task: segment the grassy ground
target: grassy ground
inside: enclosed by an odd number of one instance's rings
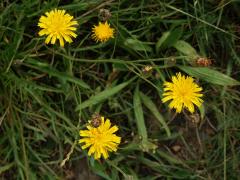
[[[240,78],[240,47],[239,2],[232,0],[196,0],[192,1],[164,0],[114,0],[72,0],[68,1],[52,0],[0,0],[0,126],[0,179],[80,179],[85,175],[85,179],[91,179],[89,172],[95,173],[104,179],[206,179],[210,180],[223,179],[235,180],[239,178],[240,170],[240,102],[239,82]],[[119,126],[118,135],[122,137],[122,142],[117,153],[112,153],[110,159],[97,161],[87,157],[86,151],[82,151],[80,145],[74,142],[79,139],[79,130],[84,127],[94,112],[98,112],[111,119],[112,123]],[[163,82],[179,71],[194,76],[204,89],[204,103],[200,111],[192,115],[186,112],[177,114],[161,102]],[[37,25],[39,18],[43,13],[57,7],[64,9],[76,18],[79,24],[77,36],[73,43],[62,48],[57,45],[44,45],[44,38],[38,36],[39,29]],[[115,38],[105,43],[95,43],[91,38],[91,27],[98,22],[100,8],[111,10],[110,23],[116,30]],[[195,61],[199,57],[206,57],[212,60],[212,65],[204,68],[198,67]],[[141,69],[146,65],[154,67],[151,73],[146,74]],[[67,162],[61,167],[64,158]],[[144,123],[140,122],[143,114]]]

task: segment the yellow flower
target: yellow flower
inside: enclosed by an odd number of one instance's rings
[[[118,129],[119,128],[115,125],[111,127],[110,119],[106,119],[106,121],[104,121],[104,117],[101,117],[101,122],[100,126],[96,127],[94,127],[90,125],[87,126],[87,130],[80,130],[79,133],[82,138],[82,139],[79,140],[79,143],[84,143],[86,144],[82,146],[82,149],[85,149],[89,147],[88,155],[90,156],[94,153],[94,158],[97,159],[101,158],[102,154],[106,160],[109,156],[108,151],[111,152],[113,151],[116,152],[119,144],[121,140],[121,137],[119,137],[114,134]]]
[[[76,27],[74,27],[74,25],[78,25],[77,21],[73,20],[73,16],[68,15],[70,14],[64,13],[67,11],[63,10],[59,10],[55,9],[45,13],[46,16],[44,16],[44,15],[40,17],[38,25],[43,30],[40,30],[39,34],[40,36],[47,35],[45,42],[47,45],[51,40],[51,44],[55,44],[57,38],[60,42],[60,46],[64,47],[64,40],[70,43],[72,42],[72,37],[76,38],[77,35],[73,32],[76,31]]]
[[[164,91],[163,96],[165,97],[161,100],[164,102],[171,100],[172,100],[169,105],[170,109],[175,108],[177,113],[181,112],[184,107],[186,107],[192,114],[194,111],[194,104],[198,107],[200,107],[203,101],[200,97],[204,96],[199,92],[203,89],[197,85],[192,77],[181,75],[181,73],[177,73],[177,75],[172,77],[172,82],[165,82],[164,85]]]
[[[97,41],[103,42],[107,41],[109,39],[114,37],[114,29],[110,27],[110,26],[107,22],[103,23],[99,22],[99,25],[98,26],[94,25],[94,27],[92,29],[93,35],[92,33],[92,37],[95,41],[99,42]]]

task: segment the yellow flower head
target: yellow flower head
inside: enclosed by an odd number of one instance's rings
[[[164,85],[164,91],[163,96],[164,96],[162,100],[164,102],[171,100],[172,100],[169,105],[170,109],[175,108],[177,113],[181,112],[184,107],[186,107],[192,114],[194,111],[194,104],[198,107],[200,107],[203,101],[200,97],[204,96],[199,92],[203,89],[197,85],[192,77],[181,75],[181,73],[177,73],[177,75],[172,77],[172,82],[165,82]]]
[[[96,127],[94,127],[90,125],[87,126],[87,130],[80,130],[79,133],[82,138],[82,139],[79,140],[79,143],[84,143],[86,144],[82,146],[82,149],[85,149],[89,147],[88,155],[91,156],[93,153],[95,159],[99,159],[102,155],[106,160],[109,156],[108,151],[111,152],[113,151],[116,152],[119,144],[121,140],[121,137],[119,137],[114,134],[118,129],[119,128],[115,125],[111,127],[110,119],[106,119],[106,121],[104,121],[104,117],[101,117],[101,122],[100,126]]]
[[[76,27],[74,27],[74,25],[78,25],[77,21],[73,20],[73,16],[71,16],[68,14],[67,14],[65,10],[59,10],[55,9],[48,12],[46,12],[45,15],[41,16],[39,20],[38,26],[43,29],[39,31],[39,34],[40,36],[47,35],[45,42],[47,45],[51,40],[51,44],[55,44],[57,38],[60,42],[60,46],[64,47],[64,40],[70,43],[72,42],[72,37],[76,38],[77,35],[73,32],[76,31]]]
[[[92,33],[92,38],[98,42],[98,41],[103,42],[107,41],[109,39],[114,37],[114,29],[110,27],[110,26],[107,22],[103,23],[99,22],[99,25],[94,25],[94,27],[92,29],[93,35]]]

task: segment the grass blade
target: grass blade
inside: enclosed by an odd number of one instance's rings
[[[53,68],[52,67],[50,68],[48,64],[41,63],[31,59],[31,63],[29,60],[28,62],[32,64],[31,65],[29,64],[23,64],[29,67],[33,68],[45,73],[50,74],[48,75],[53,76],[59,78],[59,79],[68,81],[78,85],[83,88],[88,89],[90,89],[89,85],[87,84],[83,81],[75,77],[71,76],[68,75],[68,74],[61,72],[60,72]]]
[[[129,38],[125,40],[124,45],[130,48],[131,49],[135,50],[136,51],[141,51],[152,52],[152,48],[145,42],[140,41],[136,39],[133,39]]]
[[[159,55],[160,50],[164,49],[168,47],[170,47],[178,41],[178,40],[182,35],[182,28],[178,28],[168,31],[164,32],[156,44],[156,51]]]
[[[105,90],[104,90],[96,95],[91,97],[77,106],[76,109],[76,111],[83,109],[88,107],[99,103],[107,99],[115,94],[119,92],[133,81],[136,78],[134,78],[128,81],[111,88],[109,88]]]
[[[0,175],[14,166],[14,162],[13,162],[11,163],[10,163],[1,167],[0,168]]]
[[[138,85],[135,90],[133,99],[134,111],[135,116],[138,129],[138,133],[141,139],[142,140],[140,144],[140,148],[145,152],[149,152],[151,149],[154,153],[157,146],[148,140],[147,129],[144,120],[144,118],[142,106],[139,89]]]
[[[147,141],[147,132],[144,120],[143,112],[142,107],[140,96],[138,85],[135,90],[133,99],[134,111],[135,116],[138,129],[139,134],[143,141]]]
[[[206,81],[211,83],[214,84],[225,86],[229,85],[230,86],[240,85],[240,82],[222,73],[212,69],[205,67],[196,67],[182,66],[178,66],[179,68],[180,69],[188,74],[197,78],[199,78]]]
[[[163,117],[159,112],[156,106],[149,97],[140,92],[140,96],[144,105],[149,109],[156,118],[161,124],[165,130],[166,132],[168,137],[172,136],[171,135],[170,129],[169,128]]]

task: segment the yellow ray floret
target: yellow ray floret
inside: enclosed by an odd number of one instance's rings
[[[166,102],[170,100],[171,100],[169,106],[172,110],[172,108],[176,109],[176,112],[180,112],[185,108],[187,108],[192,114],[194,111],[194,104],[198,107],[200,107],[203,101],[200,97],[204,96],[201,92],[202,88],[197,85],[192,77],[181,75],[181,73],[177,73],[177,75],[172,77],[172,82],[165,82],[164,85],[164,90],[162,102]]]
[[[71,43],[72,42],[72,38],[76,38],[77,35],[73,32],[76,31],[76,27],[74,26],[78,25],[77,21],[73,20],[73,16],[68,15],[65,10],[59,10],[55,9],[48,12],[47,11],[44,15],[40,17],[38,25],[43,30],[40,30],[38,34],[42,36],[46,35],[47,37],[45,41],[46,44],[49,44],[51,41],[51,44],[55,44],[57,39],[59,40],[60,44],[60,46],[64,47],[64,40],[67,42]]]
[[[107,41],[109,39],[114,37],[114,29],[110,27],[110,26],[106,21],[105,23],[99,22],[100,23],[96,26],[95,24],[94,27],[92,29],[93,35],[92,33],[92,37],[95,41],[99,42],[97,41],[103,42]]]
[[[82,150],[83,149],[89,148],[88,153],[89,157],[93,154],[95,159],[99,159],[102,155],[106,160],[109,156],[108,152],[112,152],[112,151],[116,152],[119,144],[120,144],[121,138],[114,134],[118,129],[119,128],[115,125],[111,127],[111,124],[109,119],[104,120],[104,117],[100,117],[102,121],[100,126],[96,127],[96,128],[90,125],[87,126],[87,130],[80,130],[79,133],[82,138],[79,141],[79,143],[86,143],[82,146]]]

